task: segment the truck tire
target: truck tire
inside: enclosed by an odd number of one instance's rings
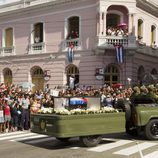
[[[95,135],[91,136],[84,136],[80,137],[80,142],[81,142],[83,146],[89,147],[93,147],[96,146],[101,142],[102,136],[98,135]]]
[[[56,137],[56,139],[62,142],[66,142],[69,141],[70,138],[60,138]]]
[[[158,119],[152,119],[154,120],[150,120],[146,126],[145,129],[145,135],[147,139],[152,140],[158,140]]]

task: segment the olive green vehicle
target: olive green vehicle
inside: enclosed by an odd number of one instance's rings
[[[59,114],[35,114],[31,114],[31,131],[37,133],[43,134],[55,137],[59,140],[62,141],[66,141],[73,137],[79,137],[80,142],[85,146],[90,147],[95,146],[100,143],[103,134],[112,133],[124,132],[125,130],[125,113],[123,112],[107,112],[105,113],[99,113],[77,114],[65,115]],[[85,97],[88,101],[86,109],[90,107],[94,107],[99,110],[100,110],[100,97]],[[62,103],[58,100],[62,100],[59,98],[55,98],[54,103],[58,105],[56,106],[61,106]],[[85,108],[85,105],[82,107]],[[55,100],[57,99],[58,101]],[[72,110],[72,105],[71,107]]]
[[[142,100],[138,103],[126,104],[126,132],[131,135],[137,135],[144,134],[147,139],[152,140],[158,140],[158,105],[157,103],[149,102],[151,101],[147,102],[144,100]]]
[[[95,146],[101,142],[101,139],[104,134],[116,133],[125,132],[125,131],[129,134],[133,135],[143,133],[145,133],[146,138],[150,140],[158,140],[158,104],[154,103],[142,103],[132,103],[132,105],[129,101],[125,102],[123,106],[124,108],[122,112],[113,112],[99,113],[77,114],[66,115],[64,114],[53,114],[55,113],[47,114],[31,114],[31,131],[37,133],[52,136],[61,141],[67,141],[73,137],[79,137],[80,141],[84,146],[91,147]],[[88,101],[87,105],[84,104],[80,105],[76,105],[80,108],[90,109],[88,108],[93,107],[101,109],[100,97],[85,97]],[[55,108],[61,108],[63,105],[62,98],[55,98],[54,103]],[[70,101],[66,107],[72,109],[77,107],[70,106]]]

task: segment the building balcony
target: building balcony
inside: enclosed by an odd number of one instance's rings
[[[68,48],[72,45],[73,45],[74,50],[81,50],[82,48],[81,39],[79,38],[74,38],[76,39],[72,39],[64,40],[62,46],[62,51],[67,51]]]
[[[29,49],[28,53],[31,54],[36,54],[45,53],[45,43],[41,42],[42,43],[34,43],[29,45]]]
[[[132,36],[124,37],[126,36],[98,36],[97,39],[97,47],[100,49],[114,49],[114,46],[117,45],[121,45],[126,49],[136,49],[137,47],[136,37]]]
[[[11,47],[4,47],[0,48],[0,55],[2,56],[6,56],[15,55],[15,47],[13,46]]]

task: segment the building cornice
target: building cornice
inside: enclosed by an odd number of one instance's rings
[[[6,17],[10,17],[10,18],[16,15],[22,15],[20,16],[30,13],[28,14],[34,13],[38,13],[39,11],[43,11],[47,9],[52,9],[58,6],[60,6],[70,4],[73,2],[82,2],[87,0],[84,0],[49,0],[45,1],[33,0],[24,0],[30,2],[25,4],[23,0],[21,0],[21,1],[8,4],[0,6],[0,19],[3,20],[4,18],[4,21]],[[137,7],[157,17],[158,17],[158,5],[157,5],[150,0],[136,0],[136,7]]]
[[[21,15],[27,13],[32,13],[37,12],[41,10],[43,10],[47,8],[52,8],[58,6],[64,5],[67,4],[71,4],[69,3],[80,1],[78,0],[48,0],[45,2],[46,1],[41,1],[37,3],[38,2],[35,2],[39,0],[30,0],[30,4],[25,4],[21,2],[23,1],[17,2],[15,2],[13,3],[0,6],[0,18],[8,17],[12,17],[12,16],[20,14]]]
[[[141,9],[157,17],[158,17],[158,5],[154,5],[156,4],[151,2],[152,1],[146,0],[137,0],[137,2],[136,6]]]

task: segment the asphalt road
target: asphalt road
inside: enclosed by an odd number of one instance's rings
[[[158,158],[158,141],[148,141],[143,138],[133,137],[128,136],[124,133],[119,133],[115,134],[105,135],[104,136],[101,143],[96,147],[90,148],[82,147],[80,143],[78,138],[73,138],[66,142],[61,142],[51,137],[40,135],[34,133],[30,133],[30,131],[24,131],[20,132],[16,132],[3,134],[0,134],[0,158]]]

